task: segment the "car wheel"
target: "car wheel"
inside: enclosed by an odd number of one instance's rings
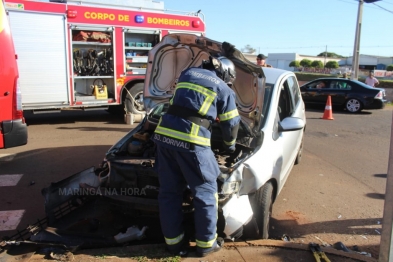
[[[251,199],[251,205],[254,213],[254,217],[256,221],[259,231],[259,238],[264,239],[268,239],[269,235],[269,225],[272,212],[273,198],[273,187],[272,183],[268,182],[255,192]]]
[[[346,110],[351,113],[357,113],[361,111],[362,109],[362,104],[358,99],[352,98],[348,100],[347,101],[345,105]]]
[[[142,83],[137,83],[128,91],[124,102],[126,111],[127,112],[135,114],[144,114],[143,94],[144,88],[144,84]]]

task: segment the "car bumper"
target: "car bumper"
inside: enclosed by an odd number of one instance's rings
[[[372,103],[368,105],[365,105],[364,109],[380,109],[384,108],[387,101],[388,100],[374,99]]]
[[[234,194],[230,197],[230,200],[222,206],[223,213],[225,221],[225,226],[224,231],[226,238],[232,240],[236,238],[238,234],[242,231],[244,225],[248,223],[253,217],[253,212],[250,203],[248,195],[236,196],[238,195]]]
[[[27,130],[27,126],[23,119],[17,119],[19,120],[15,120],[3,121],[1,124],[1,129],[0,129],[3,134],[4,140],[4,148],[9,148],[23,145],[27,144],[28,134]]]

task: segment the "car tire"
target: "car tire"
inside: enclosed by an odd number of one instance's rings
[[[267,183],[260,188],[260,189],[255,192],[250,199],[251,201],[251,206],[253,210],[254,215],[259,231],[258,235],[260,239],[268,239],[269,235],[269,225],[272,212],[273,200],[273,191],[274,189],[272,183],[268,182]]]
[[[129,89],[125,98],[124,103],[125,109],[127,113],[138,114],[143,114],[145,113],[144,109],[143,98],[144,84],[142,83],[137,83]]]
[[[303,136],[299,150],[295,159],[295,160],[294,164],[297,165],[301,162],[302,157],[303,147],[304,134],[303,132]]]
[[[353,113],[359,113],[362,109],[362,102],[355,98],[350,98],[352,99],[348,99],[345,104],[345,108],[348,112]]]

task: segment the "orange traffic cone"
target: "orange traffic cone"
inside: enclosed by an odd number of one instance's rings
[[[327,102],[325,108],[324,114],[322,118],[323,119],[329,120],[333,120],[334,119],[332,113],[331,96],[329,95],[327,99]]]

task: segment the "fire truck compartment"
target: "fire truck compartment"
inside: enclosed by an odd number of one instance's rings
[[[68,101],[68,93],[66,88],[68,84],[67,77],[67,57],[65,25],[64,15],[54,14],[31,13],[9,10],[11,33],[12,31],[16,53],[18,56],[19,78],[22,94],[22,102],[24,109],[40,104],[59,106]]]

